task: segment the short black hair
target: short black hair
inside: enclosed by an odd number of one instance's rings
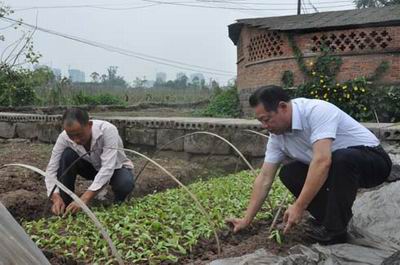
[[[288,102],[292,99],[290,97],[282,87],[273,85],[267,85],[269,86],[264,86],[259,88],[250,96],[249,101],[250,106],[254,108],[255,107],[259,104],[261,103],[267,111],[276,111],[280,101]]]
[[[63,124],[71,125],[72,123],[77,122],[81,125],[84,126],[88,124],[89,122],[89,117],[88,112],[82,109],[78,108],[68,108],[64,113],[62,119]]]

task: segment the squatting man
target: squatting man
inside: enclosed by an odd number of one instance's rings
[[[255,179],[249,204],[243,218],[235,218],[226,220],[233,225],[233,231],[237,232],[249,226],[256,214],[260,209],[268,194],[278,169],[282,164],[279,173],[282,182],[296,198],[295,202],[286,209],[283,220],[285,224],[284,234],[301,221],[305,210],[308,210],[312,217],[308,221],[305,229],[308,236],[322,244],[345,243],[347,238],[347,225],[352,216],[352,207],[358,188],[369,188],[374,187],[384,182],[390,174],[392,163],[388,155],[382,148],[378,139],[366,128],[333,104],[322,100],[301,98],[291,99],[281,87],[273,86],[267,86],[258,89],[251,95],[249,102],[262,126],[270,132],[270,137],[267,145],[265,159],[260,173]]]
[[[76,177],[78,174],[85,178],[93,181],[86,191],[79,197],[86,205],[95,197],[97,193],[109,183],[112,187],[115,197],[115,202],[122,202],[134,188],[133,164],[122,150],[123,146],[121,138],[116,127],[107,121],[95,120],[89,120],[89,116],[87,112],[78,108],[72,108],[65,111],[62,118],[62,122],[64,130],[59,136],[52,151],[52,154],[46,170],[46,177],[45,181],[48,195],[53,203],[51,210],[56,215],[74,214],[80,210],[80,206],[75,202],[73,202],[71,197],[57,187],[52,194],[55,184],[55,180],[57,179],[68,188],[74,192]],[[90,152],[78,160],[76,159],[88,152]]]

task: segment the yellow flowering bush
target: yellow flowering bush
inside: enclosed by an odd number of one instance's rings
[[[288,39],[300,69],[306,77],[306,82],[290,94],[295,97],[303,97],[321,99],[333,103],[359,121],[376,121],[376,116],[382,122],[393,122],[400,121],[400,87],[391,87],[379,86],[374,82],[379,80],[386,72],[391,67],[387,61],[382,61],[373,74],[367,77],[360,77],[340,83],[336,82],[336,76],[340,69],[342,62],[342,58],[331,54],[329,47],[322,47],[320,56],[306,59],[296,43],[293,36],[289,34]]]
[[[366,78],[362,77],[342,83],[338,83],[336,80],[336,76],[340,68],[342,62],[340,57],[330,55],[326,52],[319,56],[315,61],[308,64],[305,73],[308,77],[308,81],[297,89],[296,96],[301,97],[313,98],[327,101],[334,104],[358,120],[364,121],[374,119],[374,113],[370,106],[371,104],[371,90],[368,82]]]

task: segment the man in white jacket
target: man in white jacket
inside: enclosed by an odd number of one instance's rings
[[[93,181],[87,190],[79,197],[87,205],[106,184],[110,184],[115,195],[115,201],[120,202],[124,201],[126,197],[134,188],[133,164],[122,150],[117,150],[117,148],[123,148],[123,144],[116,127],[112,124],[106,121],[96,120],[89,120],[89,116],[87,112],[78,108],[70,108],[64,114],[62,120],[64,130],[59,136],[53,149],[51,157],[46,172],[46,185],[48,196],[50,196],[53,203],[52,208],[52,212],[56,215],[75,213],[80,210],[79,205],[72,201],[71,197],[58,188],[51,193],[56,184],[54,179],[57,179],[72,191],[74,191],[76,178],[77,174],[85,178]],[[75,163],[76,159],[88,152],[90,152]],[[66,171],[72,165],[67,173]]]

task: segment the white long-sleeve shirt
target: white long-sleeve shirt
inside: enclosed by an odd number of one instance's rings
[[[90,151],[95,150],[82,158],[91,163],[98,172],[88,190],[97,191],[110,181],[115,169],[119,169],[124,167],[133,169],[133,164],[127,157],[124,151],[120,150],[104,148],[104,147],[115,148],[123,148],[123,144],[116,127],[112,124],[106,121],[96,120],[92,120],[92,137]],[[46,170],[46,176],[45,180],[48,197],[55,184],[55,180],[57,179],[57,172],[59,168],[60,160],[63,151],[68,147],[72,149],[80,156],[87,152],[83,146],[77,144],[70,139],[64,130],[59,136],[53,148],[50,160]],[[58,187],[54,192],[59,192]]]

